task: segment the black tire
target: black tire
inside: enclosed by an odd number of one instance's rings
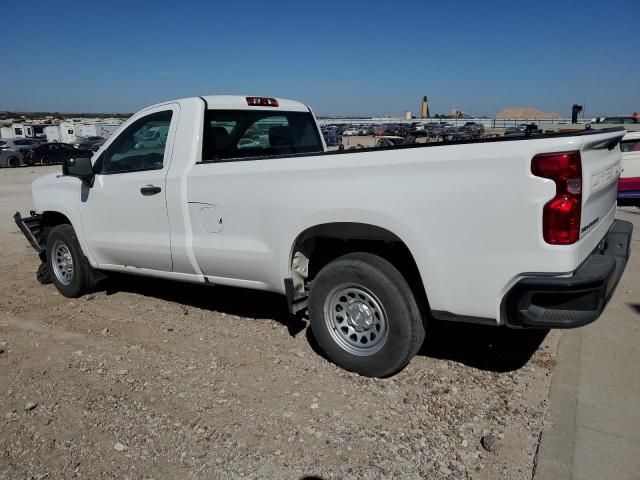
[[[43,166],[51,165],[50,164],[51,162],[49,158],[45,156],[41,158],[40,164]]]
[[[19,167],[21,163],[19,158],[14,156],[10,157],[9,157],[6,162],[7,167],[11,168],[15,168]]]
[[[42,262],[37,271],[36,276],[39,283],[43,284],[48,284],[52,283],[51,273],[49,265],[47,262]]]
[[[74,230],[72,226],[68,224],[64,224],[53,227],[50,231],[47,238],[47,264],[51,279],[60,293],[66,297],[71,298],[76,298],[93,289],[96,283],[93,270],[83,253],[79,244]],[[71,274],[66,278],[60,278],[65,275],[59,272],[64,269],[62,269],[55,264],[60,257],[58,248],[65,249],[69,252],[72,262]]]
[[[417,302],[405,278],[389,261],[372,254],[359,252],[342,256],[334,260],[321,269],[313,280],[309,296],[309,314],[312,331],[319,345],[329,359],[341,367],[368,377],[384,377],[392,375],[406,366],[422,345],[425,334],[424,327]],[[330,325],[338,325],[331,315],[339,317],[333,310],[332,299],[339,298],[338,303],[346,296],[340,294],[344,288],[362,289],[361,301],[356,296],[335,307],[336,312],[341,312],[342,305],[348,305],[345,311],[352,312],[350,303],[364,303],[366,318],[374,319],[379,315],[371,316],[372,312],[380,311],[386,320],[386,327],[377,331],[386,332],[386,338],[370,349],[373,353],[359,354],[352,353],[345,338],[348,333],[340,334],[339,329],[344,329],[346,324],[354,321],[351,313],[345,314],[344,324],[340,323],[338,328],[331,328]],[[377,323],[356,334],[357,340],[368,341],[357,336],[377,332],[372,327],[379,328]],[[381,308],[375,308],[376,300]],[[367,292],[372,296],[365,299]]]

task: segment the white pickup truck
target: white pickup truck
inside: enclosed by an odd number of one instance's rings
[[[334,363],[367,376],[388,376],[405,366],[419,349],[432,319],[471,322],[518,328],[577,327],[598,318],[624,270],[629,253],[631,223],[615,220],[622,128],[576,133],[370,148],[351,151],[328,151],[310,107],[294,101],[264,97],[206,96],[158,104],[136,113],[91,157],[66,161],[60,174],[49,174],[32,183],[34,209],[27,219],[16,213],[15,221],[44,261],[37,274],[42,282],[52,281],[63,295],[76,298],[91,289],[105,272],[113,271],[198,283],[259,289],[286,294],[292,313],[308,309],[312,331],[321,348]],[[148,141],[153,132],[162,132],[160,140]]]

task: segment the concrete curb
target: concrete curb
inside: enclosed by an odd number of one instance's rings
[[[553,375],[549,396],[550,412],[550,420],[553,424],[552,429],[542,432],[536,457],[533,480],[554,480],[571,479],[574,459],[577,406],[579,379],[582,336],[581,329],[574,330],[562,332],[557,354],[558,366]]]

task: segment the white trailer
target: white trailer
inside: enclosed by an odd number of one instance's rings
[[[93,136],[100,136],[104,138],[109,138],[121,125],[121,123],[111,122],[96,122],[94,123],[83,123],[81,126],[81,131],[80,136],[86,137]]]
[[[10,138],[24,138],[33,136],[33,132],[31,127],[22,123],[13,123],[11,127],[12,132]]]
[[[60,124],[60,131],[61,141],[65,143],[74,143],[78,137],[82,136],[81,131],[81,124],[77,122],[69,121],[65,121]]]
[[[47,142],[62,142],[61,129],[59,125],[49,125],[44,128],[44,133],[46,137]]]

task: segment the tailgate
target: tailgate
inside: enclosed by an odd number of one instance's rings
[[[585,141],[581,149],[582,169],[582,207],[580,237],[578,253],[578,264],[582,262],[599,244],[613,222],[615,216],[618,185],[618,179],[621,169],[621,156],[619,141],[624,134],[624,130],[589,137],[582,137]]]

